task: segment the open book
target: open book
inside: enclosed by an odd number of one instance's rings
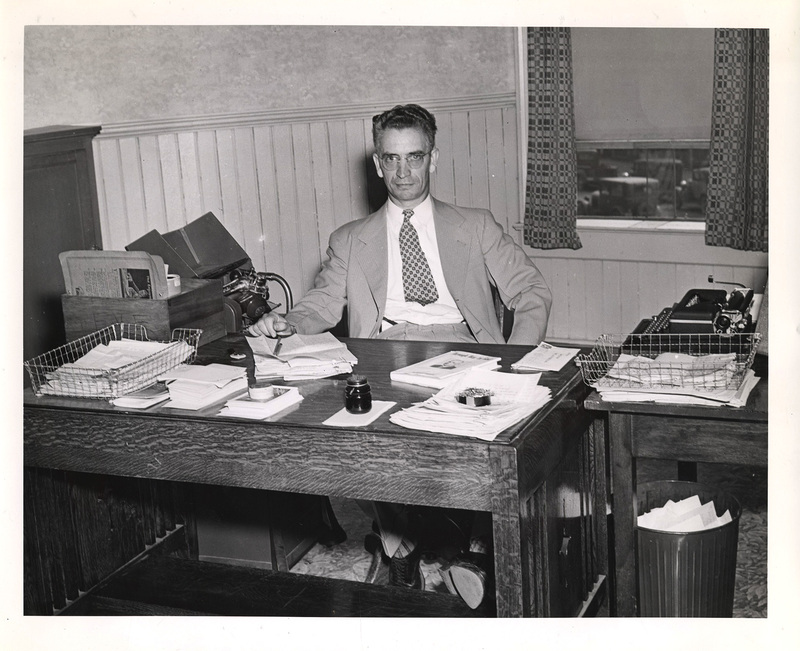
[[[495,357],[462,351],[451,351],[417,363],[390,372],[390,378],[395,381],[440,389],[449,384],[455,379],[476,368],[491,370],[499,367],[500,357]]]

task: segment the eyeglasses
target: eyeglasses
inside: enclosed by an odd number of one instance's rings
[[[401,160],[405,160],[408,166],[413,169],[417,169],[422,166],[426,157],[432,152],[414,152],[404,157],[394,154],[385,154],[380,157],[383,168],[389,170],[394,170],[399,167]]]

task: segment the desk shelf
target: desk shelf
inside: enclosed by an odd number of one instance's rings
[[[141,559],[120,572],[105,585],[83,597],[63,614],[73,615],[184,615],[317,617],[495,617],[493,605],[488,603],[473,612],[457,597],[451,595],[306,575],[200,561],[170,556],[152,555]]]

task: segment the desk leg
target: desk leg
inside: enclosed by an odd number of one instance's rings
[[[594,575],[589,577],[592,582],[599,575],[605,575],[613,591],[614,577],[609,576],[608,519],[608,512],[610,497],[610,492],[607,481],[607,452],[608,448],[606,424],[604,418],[595,418],[590,426],[589,435],[590,448],[588,477],[592,489],[590,496],[592,504],[591,511],[594,515],[593,522],[593,542],[592,551],[595,562],[595,568]]]
[[[490,460],[493,478],[492,491],[492,509],[497,617],[523,617],[523,576],[527,576],[521,563],[520,506],[518,490],[518,472],[516,455],[513,450],[497,451],[490,451]]]
[[[677,461],[678,480],[682,481],[697,482],[697,462],[691,462]]]
[[[616,616],[637,616],[636,581],[635,519],[634,502],[636,487],[636,465],[631,446],[632,432],[631,415],[611,412],[609,416],[609,434],[611,453],[611,483],[613,495],[612,507],[614,535],[616,607]]]

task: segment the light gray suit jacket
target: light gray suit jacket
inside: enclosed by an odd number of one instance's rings
[[[476,340],[482,343],[504,343],[491,289],[495,286],[504,305],[514,311],[514,324],[508,343],[530,345],[538,344],[545,335],[551,301],[551,294],[541,274],[521,248],[503,230],[488,210],[458,207],[433,199],[433,217],[444,276],[448,288]],[[330,235],[326,259],[313,287],[285,317],[301,334],[321,333],[340,322],[345,305],[348,310],[348,333],[350,337],[372,338],[379,333],[386,301],[388,270],[386,215],[385,206],[367,217],[349,222]]]

